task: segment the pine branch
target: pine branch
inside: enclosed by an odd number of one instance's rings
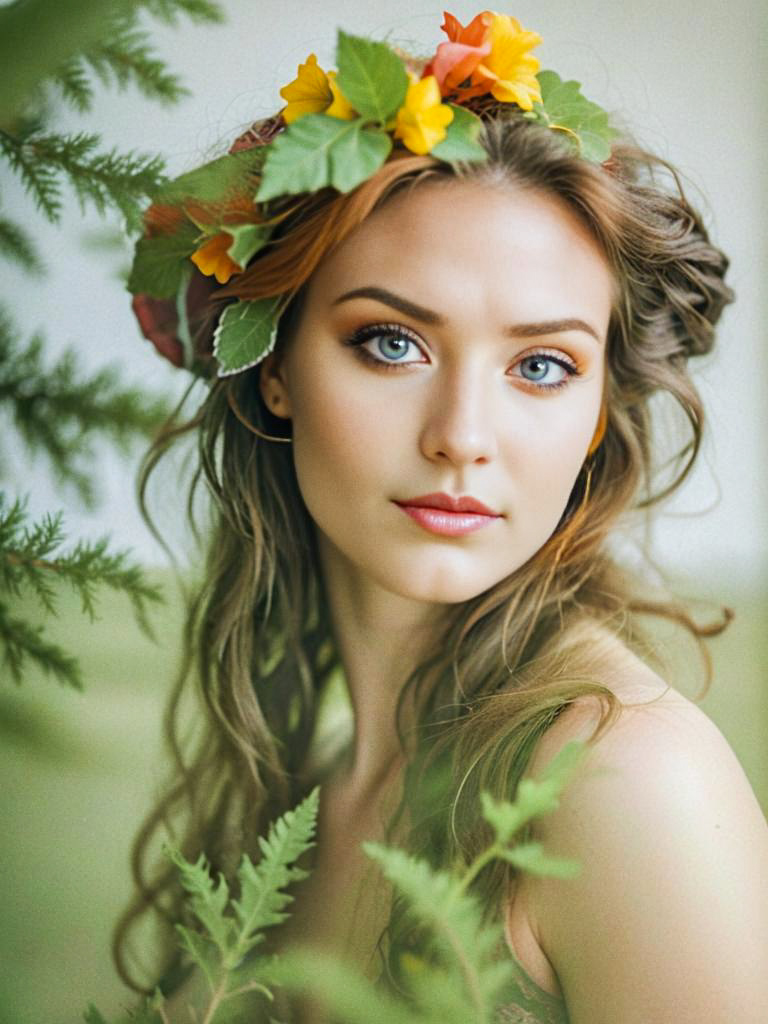
[[[7,665],[14,680],[18,685],[22,680],[22,670],[27,660],[31,661],[66,685],[79,690],[83,688],[80,668],[75,658],[67,654],[60,646],[46,642],[43,637],[43,627],[34,627],[20,618],[11,616],[5,604],[0,601],[0,644],[4,650],[3,663]]]
[[[12,221],[0,217],[0,254],[18,263],[33,275],[40,276],[44,271],[44,264],[33,241],[25,231]]]
[[[93,69],[105,86],[116,84],[119,89],[124,89],[133,82],[147,98],[171,105],[190,93],[182,84],[178,76],[168,71],[163,61],[152,54],[147,33],[135,27],[123,27],[120,32],[92,47],[84,54],[84,58]]]
[[[176,25],[179,14],[184,14],[194,22],[203,23],[221,23],[224,19],[223,11],[218,3],[207,0],[135,0],[136,7],[145,9],[148,14],[170,25]]]
[[[38,523],[28,523],[26,500],[18,499],[8,506],[4,496],[0,493],[0,591],[20,599],[27,590],[34,593],[48,615],[56,615],[58,597],[62,583],[69,585],[80,598],[82,612],[93,622],[96,618],[96,589],[105,586],[125,594],[130,600],[135,618],[142,631],[152,639],[154,634],[147,615],[147,605],[163,601],[160,589],[147,581],[139,566],[130,562],[128,551],[109,552],[107,537],[94,542],[79,541],[69,552],[60,550],[64,539],[61,513],[46,516]],[[0,604],[4,619],[0,627],[0,637],[5,647],[5,658],[16,681],[20,681],[24,658],[28,657],[73,686],[79,686],[80,675],[76,660],[42,638],[43,627],[34,627],[25,620],[10,617],[4,605]]]
[[[21,111],[44,80],[58,85],[66,99],[81,110],[89,109],[90,99],[82,77],[81,57],[100,44],[103,39],[116,39],[115,24],[121,24],[131,30],[136,29],[138,16],[143,12],[168,24],[175,25],[180,14],[195,22],[219,22],[224,19],[220,4],[207,0],[66,0],[25,0],[0,7],[0,65],[3,69],[5,86],[0,95],[0,126],[6,127]]]
[[[161,157],[130,153],[119,154],[114,149],[108,153],[93,153],[100,141],[99,135],[82,132],[72,135],[40,135],[28,137],[24,141],[0,130],[0,149],[8,159],[11,166],[19,175],[27,191],[31,193],[38,207],[50,221],[58,222],[61,211],[61,189],[57,176],[65,175],[74,189],[82,211],[88,201],[103,215],[111,207],[118,207],[132,228],[140,221],[139,201],[154,192],[165,179],[163,172],[164,164]]]
[[[89,80],[87,72],[79,56],[74,56],[59,67],[51,76],[52,83],[59,88],[64,99],[82,114],[91,109],[93,98],[93,90]]]
[[[117,368],[110,367],[86,376],[73,350],[67,350],[49,370],[43,364],[43,337],[35,335],[24,350],[20,350],[13,338],[11,323],[0,307],[0,406],[4,401],[16,428],[31,454],[41,452],[48,458],[59,480],[75,487],[86,505],[93,505],[94,497],[90,474],[80,467],[92,465],[94,457],[93,442],[100,436],[107,435],[126,454],[137,436],[151,437],[168,415],[168,406],[162,398],[149,394],[141,387],[124,387]]]

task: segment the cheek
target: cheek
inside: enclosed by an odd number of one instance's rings
[[[371,479],[381,482],[382,456],[381,438],[388,426],[373,411],[358,388],[356,392],[344,387],[343,380],[325,381],[311,375],[302,378],[293,395],[293,456],[300,490],[312,518],[325,529],[333,525],[326,520],[342,499],[363,502]]]

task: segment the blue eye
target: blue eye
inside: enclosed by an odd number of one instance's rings
[[[408,365],[421,360],[403,358],[413,349],[420,350],[416,339],[398,325],[368,325],[356,331],[345,343],[354,347],[357,355],[365,361],[374,364],[383,369],[395,369],[404,364]],[[372,343],[373,349],[362,347],[367,342]]]
[[[526,357],[520,362],[521,374],[529,381],[545,388],[557,387],[567,383],[568,377],[576,373],[575,368],[561,359],[542,353],[536,353]],[[547,377],[553,369],[560,371],[560,375],[554,379]],[[529,370],[529,374],[525,374],[526,366]]]

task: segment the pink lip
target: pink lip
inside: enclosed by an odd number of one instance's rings
[[[432,532],[448,536],[461,536],[482,528],[500,517],[477,500],[470,497],[456,499],[443,493],[422,496],[395,503],[424,528]]]
[[[397,502],[396,504],[437,509],[452,512],[470,512],[488,516],[497,516],[494,511],[476,499],[470,496],[455,498],[443,492],[439,492],[416,497]]]

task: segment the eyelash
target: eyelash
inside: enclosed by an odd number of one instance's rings
[[[354,348],[356,356],[366,363],[384,371],[399,371],[413,363],[390,362],[376,357],[361,347],[365,342],[380,337],[394,337],[411,343],[420,348],[417,337],[398,324],[371,324],[360,328],[344,340],[344,344]],[[547,350],[540,350],[526,355],[522,361],[532,359],[546,360],[555,363],[567,372],[568,376],[559,381],[551,383],[541,383],[521,377],[525,384],[538,391],[552,391],[568,385],[571,378],[580,376],[581,372],[576,366],[561,355],[555,355]]]

